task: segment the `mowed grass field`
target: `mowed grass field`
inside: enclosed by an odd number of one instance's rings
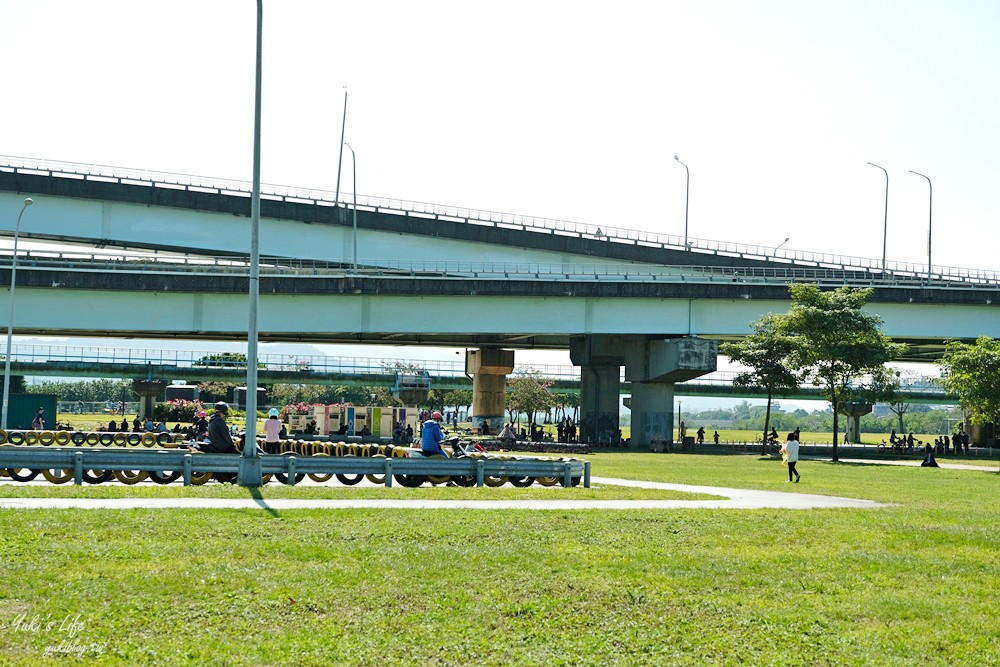
[[[643,511],[337,510],[332,511],[138,510],[119,511],[3,510],[0,540],[0,664],[217,665],[1000,665],[997,592],[1000,588],[1000,477],[994,472],[802,462],[802,484],[788,484],[780,462],[749,456],[615,454],[593,455],[593,475],[858,497],[896,504],[874,510],[672,510]],[[466,497],[464,489],[414,489],[402,493],[411,497]],[[555,490],[555,497],[584,497],[583,489]],[[246,491],[219,487],[226,494]]]

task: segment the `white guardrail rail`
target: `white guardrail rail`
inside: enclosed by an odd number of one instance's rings
[[[12,347],[11,362],[32,363],[77,363],[119,365],[141,365],[170,366],[180,368],[228,368],[241,371],[246,368],[246,362],[238,353],[210,351],[113,348],[89,346],[63,346],[32,344],[16,344]],[[315,355],[287,355],[263,354],[258,356],[258,363],[261,370],[308,373],[313,372],[364,375],[419,374],[426,372],[438,377],[458,377],[466,375],[463,361],[396,359]],[[536,373],[547,380],[580,380],[580,366],[549,364],[518,364],[513,374]],[[938,378],[927,376],[902,380],[901,392],[939,394],[944,391]],[[730,386],[738,371],[716,371],[686,382],[690,384]],[[623,367],[620,379],[625,380]]]
[[[880,259],[812,252],[688,237],[686,246],[682,236],[446,205],[358,194],[358,209],[434,218],[469,224],[497,226],[535,232],[601,239],[611,242],[646,246],[747,259],[764,260],[780,264],[810,265],[817,268],[870,273],[876,278],[912,280],[921,279],[932,284],[949,283],[966,283],[982,286],[1000,285],[1000,273],[972,268],[939,266],[933,267],[928,277],[926,264],[887,261],[884,276]],[[0,155],[0,171],[135,185],[250,197],[250,181],[228,179],[137,169]],[[263,184],[261,197],[266,199],[335,207],[335,193],[330,191],[268,184]],[[342,206],[352,206],[354,194],[342,193]]]

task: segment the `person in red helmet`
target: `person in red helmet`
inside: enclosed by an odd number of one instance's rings
[[[421,451],[424,456],[440,455],[448,457],[448,454],[441,448],[441,442],[445,439],[439,423],[443,420],[442,414],[438,411],[433,411],[430,418],[424,422],[421,433]]]

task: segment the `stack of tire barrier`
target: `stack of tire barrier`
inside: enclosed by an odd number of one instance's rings
[[[183,434],[163,433],[58,431],[0,431],[0,446],[52,447],[145,447],[176,448],[187,443]],[[412,450],[406,446],[286,439],[274,444],[267,444],[258,438],[258,446],[262,452],[271,455],[320,456],[333,457],[410,458]],[[86,469],[82,479],[89,484],[100,484],[113,478],[124,484],[136,484],[148,479],[158,484],[168,484],[181,478],[181,471],[99,470]],[[393,479],[403,487],[416,488],[427,482],[433,485],[445,484],[466,487],[476,486],[476,476],[392,474]],[[74,480],[73,470],[63,469],[44,469],[9,468],[0,470],[0,476],[8,476],[15,481],[30,482],[40,474],[50,483],[63,484]],[[374,484],[385,484],[385,474],[308,473],[295,475],[293,483],[298,483],[307,476],[316,483],[324,483],[335,477],[341,484],[353,486],[365,479]],[[485,486],[498,487],[508,483],[521,488],[537,483],[544,486],[555,486],[563,481],[558,477],[540,477],[488,476],[483,478]],[[201,485],[212,479],[222,482],[235,482],[235,475],[228,473],[208,473],[196,472],[191,475],[192,484]],[[539,460],[539,458],[477,452],[470,457],[498,460]],[[289,482],[287,474],[277,472],[273,477],[285,485]],[[573,486],[579,484],[581,478],[573,477]],[[237,448],[242,450],[242,440],[237,440]],[[273,478],[264,474],[264,484]],[[560,458],[559,462],[575,460]]]

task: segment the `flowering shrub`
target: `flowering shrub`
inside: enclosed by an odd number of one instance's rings
[[[191,422],[199,411],[204,410],[202,401],[191,401],[183,399],[174,399],[164,403],[157,403],[154,408],[154,414],[153,418],[158,421]]]

